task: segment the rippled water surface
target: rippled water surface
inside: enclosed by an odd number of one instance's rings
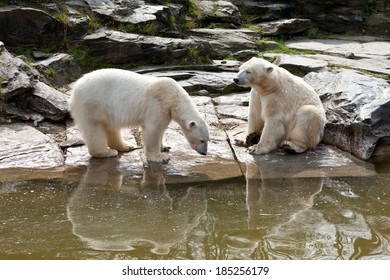
[[[383,172],[376,176],[368,177],[312,178],[304,179],[251,179],[239,178],[232,180],[193,184],[165,184],[164,176],[153,174],[148,177],[127,176],[121,173],[87,172],[81,180],[61,179],[0,182],[0,259],[390,259],[390,177],[388,172]]]

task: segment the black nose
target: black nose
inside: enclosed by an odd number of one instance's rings
[[[238,84],[239,80],[240,79],[235,78],[233,79],[234,83]]]

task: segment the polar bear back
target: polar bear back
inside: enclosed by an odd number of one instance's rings
[[[87,117],[96,121],[108,122],[107,125],[118,127],[142,125],[146,115],[154,111],[159,110],[161,106],[156,106],[148,95],[148,88],[159,79],[151,76],[145,76],[134,72],[118,69],[102,69],[91,72],[85,75],[75,83],[69,103],[72,116],[80,122]],[[126,112],[133,112],[130,114]]]

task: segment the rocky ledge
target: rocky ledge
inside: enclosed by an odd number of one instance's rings
[[[96,165],[90,162],[109,161],[111,169],[135,176],[143,176],[145,170],[162,170],[168,182],[180,182],[218,180],[242,176],[254,170],[263,178],[288,177],[349,176],[362,176],[375,174],[374,166],[364,161],[376,156],[389,157],[389,108],[390,90],[388,80],[379,78],[354,70],[330,66],[331,59],[341,59],[330,54],[313,57],[278,55],[275,62],[302,77],[318,91],[326,109],[328,121],[323,142],[316,150],[300,154],[291,154],[280,150],[270,154],[261,156],[250,156],[245,149],[234,144],[235,140],[245,137],[249,99],[248,90],[236,87],[232,81],[240,62],[236,61],[215,61],[213,65],[197,66],[184,66],[150,67],[137,70],[145,75],[168,76],[177,80],[190,94],[209,124],[211,137],[208,156],[200,156],[189,147],[177,124],[171,123],[165,135],[165,145],[171,147],[170,152],[171,161],[164,165],[148,164],[139,141],[139,132],[135,129],[127,129],[126,134],[127,139],[140,148],[113,159],[93,159],[89,155],[76,128],[68,116],[66,101],[68,97],[67,92],[61,92],[46,85],[43,78],[35,68],[27,65],[20,59],[12,56],[3,46],[1,51],[0,72],[3,77],[1,106],[7,114],[2,120],[0,127],[0,166],[2,170],[0,180],[9,180],[15,178],[61,177],[65,174],[77,174]],[[388,68],[381,69],[377,62],[388,57],[389,42],[381,41],[383,52],[369,55],[355,51],[355,56],[365,57],[364,67],[376,67],[378,73],[387,74]],[[340,50],[342,44],[330,40],[322,43],[327,45],[329,54],[336,48]],[[301,47],[305,44],[320,44],[316,41],[290,43]],[[353,41],[345,39],[347,45]],[[35,172],[22,172],[31,169]],[[25,119],[23,123],[15,120]]]
[[[94,1],[40,1],[31,7],[8,6],[0,7],[0,42],[0,76],[0,181],[23,177],[34,178],[78,174],[100,165],[90,163],[107,162],[106,166],[132,176],[143,176],[145,170],[162,170],[168,182],[216,180],[242,176],[254,170],[264,178],[292,176],[361,176],[374,174],[375,170],[369,162],[378,159],[386,160],[390,158],[389,76],[390,42],[387,38],[389,30],[388,5],[383,1],[374,1],[367,4],[363,1],[348,1],[342,4],[337,1],[234,1],[168,1],[153,0],[143,1]],[[168,76],[177,80],[191,95],[210,125],[211,138],[208,156],[200,156],[190,149],[176,124],[172,123],[166,133],[165,145],[171,147],[170,153],[171,161],[165,165],[148,165],[141,148],[122,154],[118,158],[101,160],[90,158],[69,115],[67,104],[69,87],[83,72],[78,56],[87,56],[94,62],[101,62],[93,68],[112,66],[137,71],[146,75]],[[260,50],[264,57],[302,77],[316,89],[325,107],[328,121],[323,142],[316,150],[297,155],[279,151],[263,156],[251,156],[241,147],[235,145],[235,139],[243,139],[247,123],[248,91],[238,87],[231,81],[241,62],[259,54]],[[291,55],[271,53],[282,46],[272,36],[290,38],[292,34],[305,35],[305,39],[296,38],[285,42],[283,47],[296,51]],[[140,147],[139,132],[130,128],[126,133],[128,138]],[[306,39],[319,31],[333,33],[321,39]],[[339,35],[345,31],[386,37]],[[27,48],[29,57],[12,55],[21,48]],[[250,18],[251,26],[244,25],[243,14]],[[48,48],[64,52],[42,52]],[[20,1],[8,1],[15,5]],[[195,62],[206,64],[190,65]]]

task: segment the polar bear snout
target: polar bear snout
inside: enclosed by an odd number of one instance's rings
[[[237,78],[235,78],[233,79],[234,83],[239,84],[239,79]]]
[[[207,151],[208,147],[207,141],[203,141],[203,139],[198,146],[197,146],[195,150],[200,154],[203,155],[207,155]]]

